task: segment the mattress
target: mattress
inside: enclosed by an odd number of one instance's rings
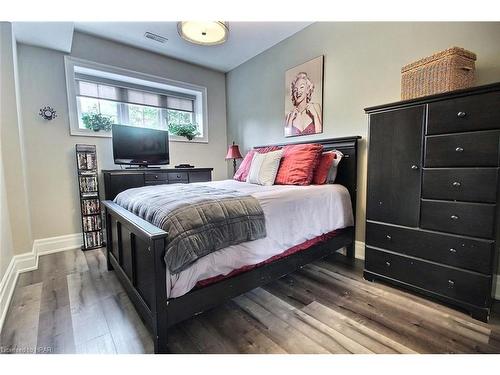
[[[263,186],[231,180],[197,183],[197,184],[241,191],[250,194],[258,200],[263,209],[266,221],[267,237],[227,247],[200,258],[186,269],[174,275],[167,270],[167,298],[174,298],[182,296],[195,287],[198,282],[221,275],[226,275],[235,270],[248,266],[257,264],[282,253],[293,247],[322,235],[336,230],[354,225],[352,207],[349,192],[344,186],[336,184],[314,185],[305,186],[283,185]]]

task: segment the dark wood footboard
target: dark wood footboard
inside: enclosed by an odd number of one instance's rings
[[[111,201],[104,201],[106,223],[107,245],[107,259],[108,269],[114,269],[118,278],[124,287],[128,295],[148,328],[153,333],[155,352],[166,352],[166,333],[168,325],[166,283],[166,269],[164,259],[164,254],[167,238],[167,233],[121,207]]]
[[[107,228],[107,255],[108,267],[114,270],[138,312],[152,333],[154,340],[155,353],[168,353],[168,328],[186,319],[215,307],[232,298],[291,273],[307,264],[332,254],[340,248],[354,246],[354,227],[347,228],[331,239],[313,246],[308,249],[240,274],[192,291],[178,298],[167,299],[166,286],[166,266],[164,260],[164,252],[167,233],[136,216],[111,201],[105,201]]]

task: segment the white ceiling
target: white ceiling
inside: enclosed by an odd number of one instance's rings
[[[90,22],[60,23],[48,22],[44,23],[36,22],[18,22],[13,24],[17,41],[23,43],[70,52],[73,32],[73,25],[75,30],[95,35],[154,52],[221,71],[227,72],[311,24],[311,22],[229,22],[229,37],[227,42],[221,45],[213,46],[201,46],[190,44],[179,37],[176,22]],[[164,44],[153,41],[144,37],[146,31],[166,37],[168,41]]]
[[[71,49],[74,27],[74,22],[13,22],[13,31],[17,41],[23,43],[57,50],[69,53]]]

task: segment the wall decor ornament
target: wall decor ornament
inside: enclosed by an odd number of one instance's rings
[[[322,133],[323,129],[322,111],[323,105],[323,55],[313,59],[286,71],[285,78],[285,112],[284,131],[286,137],[306,135]]]
[[[46,120],[50,121],[57,117],[57,115],[55,109],[49,106],[45,106],[45,107],[40,109],[39,114],[42,117]]]

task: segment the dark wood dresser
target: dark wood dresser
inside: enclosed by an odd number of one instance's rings
[[[497,264],[500,219],[497,203],[499,196],[500,83],[365,109],[369,116],[368,172],[366,227],[365,279],[385,281],[439,300],[468,311],[475,318],[487,321],[495,287],[494,282]]]
[[[105,193],[105,200],[113,200],[118,194],[126,189],[151,185],[179,183],[187,183],[211,181],[213,168],[176,168],[174,169],[131,169],[103,170]]]

